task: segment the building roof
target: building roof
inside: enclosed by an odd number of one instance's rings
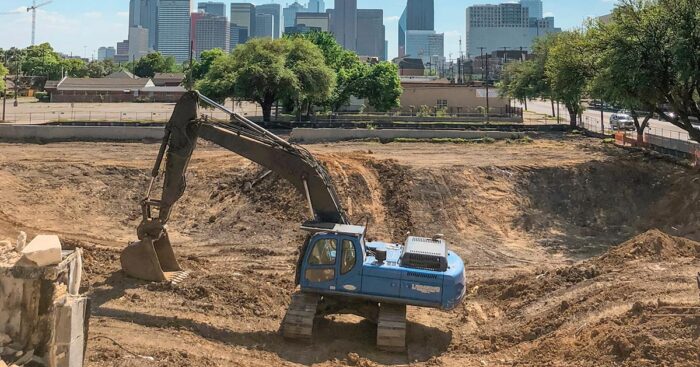
[[[155,73],[154,80],[166,80],[181,81],[184,79],[185,75],[184,73]]]
[[[413,69],[424,70],[425,68],[424,64],[422,59],[418,58],[399,58],[394,60],[394,62],[398,65],[399,69]]]
[[[187,92],[187,88],[186,90],[183,86],[147,86],[141,89],[142,92],[184,92],[182,93]]]
[[[139,77],[126,70],[122,70],[111,73],[104,78],[109,78],[114,79],[118,78],[133,79],[139,79]]]
[[[59,82],[56,89],[60,91],[63,90],[94,90],[113,91],[138,90],[150,86],[154,86],[153,82],[149,79],[145,78],[141,79],[113,78],[65,78]]]

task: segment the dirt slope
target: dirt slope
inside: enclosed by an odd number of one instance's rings
[[[539,140],[531,144],[398,144],[354,143],[309,146],[328,166],[351,218],[358,223],[370,218],[369,237],[401,241],[407,232],[422,235],[443,233],[453,249],[466,260],[471,293],[463,305],[450,313],[411,308],[407,354],[381,354],[374,348],[374,324],[346,315],[319,320],[314,347],[285,343],[277,332],[293,287],[294,264],[302,235],[297,225],[305,218],[304,202],[291,186],[273,175],[258,181],[263,169],[204,143],[195,154],[188,177],[188,192],[177,205],[170,224],[170,233],[183,266],[193,273],[179,286],[145,283],[125,278],[118,268],[118,252],[134,236],[140,213],[137,203],[147,183],[147,174],[158,146],[146,144],[71,143],[40,145],[0,144],[0,237],[14,237],[19,230],[59,233],[66,245],[86,247],[86,285],[95,302],[88,357],[90,366],[154,366],[399,365],[408,364],[453,366],[472,365],[689,365],[698,354],[698,320],[691,317],[665,317],[660,315],[690,313],[692,309],[667,309],[699,303],[692,276],[700,269],[696,243],[654,231],[634,237],[651,229],[700,240],[700,188],[698,175],[643,154],[633,155],[602,146],[592,139]],[[103,338],[110,337],[135,354],[153,357],[154,361],[136,357]],[[634,236],[632,241],[608,250]]]

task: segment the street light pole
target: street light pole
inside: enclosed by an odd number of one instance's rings
[[[489,91],[489,75],[488,62],[489,56],[487,52],[485,61],[486,67],[486,72],[485,70],[486,76],[486,124],[490,123],[490,112]]]

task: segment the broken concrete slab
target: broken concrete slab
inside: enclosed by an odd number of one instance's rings
[[[26,242],[27,236],[25,232],[21,231],[20,232],[18,236],[16,244],[15,249],[17,252],[21,252],[26,246]]]
[[[46,266],[60,264],[62,257],[60,239],[55,235],[38,235],[25,247],[21,251],[24,259],[28,260],[37,266]]]

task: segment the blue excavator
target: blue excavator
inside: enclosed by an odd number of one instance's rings
[[[330,176],[322,164],[302,147],[288,142],[249,120],[193,90],[185,94],[176,105],[172,116],[165,128],[165,135],[153,169],[146,197],[141,203],[143,219],[137,229],[139,241],[132,243],[123,250],[120,261],[126,275],[149,281],[167,281],[179,276],[182,271],[169,240],[166,226],[173,206],[186,190],[185,173],[199,137],[257,163],[290,182],[304,196],[308,209],[308,221],[300,225],[308,234],[301,248],[296,269],[296,289],[281,326],[283,337],[290,339],[311,341],[315,318],[332,314],[355,314],[377,323],[377,345],[379,349],[398,352],[406,350],[406,305],[449,310],[459,305],[464,298],[466,282],[463,260],[449,249],[442,236],[428,237],[409,236],[402,244],[370,241],[366,237],[367,226],[352,224],[342,206]],[[230,121],[213,121],[197,114],[200,103],[221,110],[230,115]],[[152,198],[151,192],[160,174],[164,159],[163,188],[160,200]]]

